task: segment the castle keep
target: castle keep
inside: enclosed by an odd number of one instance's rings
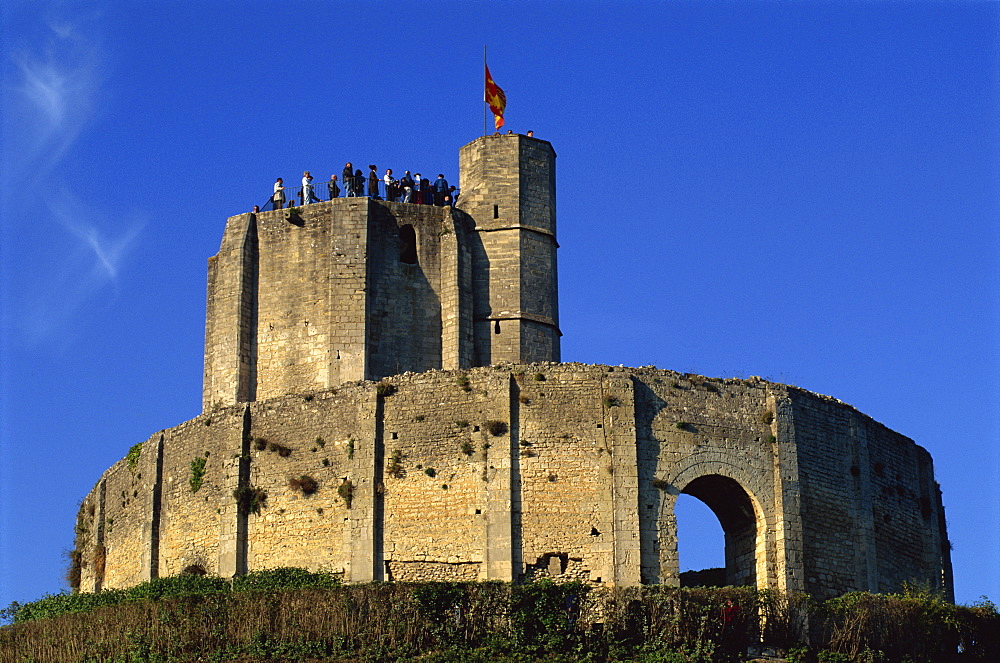
[[[528,580],[543,577],[619,585],[679,582],[674,503],[685,492],[711,506],[725,531],[726,582],[829,596],[851,590],[892,591],[911,580],[951,593],[950,563],[941,497],[927,451],[836,399],[757,379],[714,379],[655,369],[560,363],[557,301],[554,151],[547,142],[519,135],[481,137],[460,150],[461,195],[457,209],[349,198],[229,218],[218,255],[210,258],[203,415],[154,435],[105,472],[79,509],[75,555],[82,592],[122,586],[182,572],[233,575],[270,567],[297,566],[340,574],[347,580]]]

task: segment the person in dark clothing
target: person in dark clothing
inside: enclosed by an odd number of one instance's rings
[[[444,206],[446,197],[448,194],[449,186],[442,173],[438,177],[432,185],[434,197],[434,205],[439,206]]]
[[[356,169],[352,178],[354,194],[355,196],[359,197],[363,196],[364,178],[362,171],[360,169]]]
[[[332,200],[339,197],[340,193],[340,187],[338,186],[337,175],[333,173],[330,180],[327,184],[328,191],[330,200]]]
[[[380,199],[379,194],[379,177],[377,173],[377,166],[373,165],[369,165],[370,171],[368,179],[368,194],[371,199]]]
[[[351,162],[347,162],[342,172],[342,181],[347,197],[353,197],[357,195],[355,186],[354,185],[354,177],[353,166]]]

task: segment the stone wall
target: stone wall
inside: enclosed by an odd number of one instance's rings
[[[139,455],[110,467],[80,507],[76,548],[84,564],[81,588],[129,586],[145,579],[194,569],[229,576],[260,568],[296,566],[342,574],[349,581],[436,579],[579,579],[597,584],[679,583],[674,505],[679,493],[693,494],[713,509],[726,532],[726,582],[827,596],[851,590],[893,591],[909,580],[951,591],[942,507],[928,454],[912,442],[837,400],[761,380],[718,380],[661,370],[550,363],[403,374],[379,383],[360,382],[213,411],[144,441]],[[257,511],[239,508],[237,495],[267,495]],[[205,470],[195,491],[192,463]]]

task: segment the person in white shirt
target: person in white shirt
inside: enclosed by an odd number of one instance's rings
[[[309,171],[305,171],[302,180],[302,204],[309,204],[314,202],[318,202],[318,200],[315,196],[311,182],[313,179]]]
[[[386,200],[390,202],[395,202],[394,197],[395,190],[393,186],[392,169],[387,169],[383,177],[383,180],[385,184]]]
[[[283,209],[285,202],[285,196],[283,183],[283,179],[278,177],[274,185],[274,190],[272,198],[272,205],[273,209]]]

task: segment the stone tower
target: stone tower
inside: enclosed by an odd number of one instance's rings
[[[507,362],[560,361],[557,290],[555,192],[555,153],[548,142],[517,135],[480,137],[460,150],[461,187],[460,208],[474,220],[476,232],[473,261],[474,270],[476,366]]]
[[[228,220],[219,253],[209,260],[203,409],[333,387],[341,383],[433,369],[454,369],[508,362],[559,361],[555,218],[555,154],[549,142],[517,135],[479,138],[460,150],[460,209],[380,201],[369,198],[340,198],[299,208],[233,216]]]

